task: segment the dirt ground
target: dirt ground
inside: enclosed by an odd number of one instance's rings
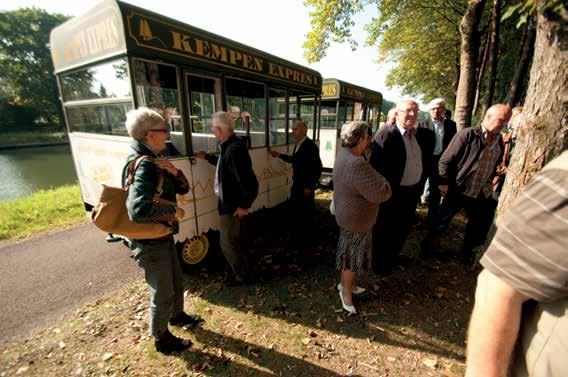
[[[258,271],[255,284],[232,288],[223,286],[220,272],[205,269],[186,275],[186,311],[200,315],[206,320],[202,327],[195,329],[173,329],[176,335],[190,339],[195,343],[190,350],[171,356],[165,356],[156,352],[148,332],[149,291],[142,280],[116,294],[96,301],[69,315],[68,319],[0,351],[0,377],[10,376],[275,376],[462,376],[464,371],[465,334],[472,306],[476,273],[457,263],[451,250],[458,249],[463,229],[463,217],[456,218],[441,246],[451,251],[424,262],[417,257],[419,242],[426,233],[422,223],[426,210],[419,210],[419,221],[406,243],[404,251],[410,262],[385,278],[369,274],[365,279],[370,294],[358,304],[360,315],[348,316],[342,311],[336,287],[338,279],[334,264],[337,228],[328,208],[331,192],[318,192],[319,231],[310,248],[290,248],[284,236],[266,221],[258,227],[252,249]]]

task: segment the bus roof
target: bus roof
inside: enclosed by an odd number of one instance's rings
[[[380,106],[382,102],[382,93],[362,87],[333,78],[327,78],[323,80],[322,91],[322,100],[345,99],[353,100]]]
[[[322,77],[318,72],[240,43],[129,4],[115,0],[104,0],[84,15],[76,17],[53,29],[50,38],[52,56],[56,74],[99,61],[126,54],[139,57],[166,60],[181,64],[189,64],[205,69],[236,73],[241,77],[256,79],[317,93],[321,93]]]

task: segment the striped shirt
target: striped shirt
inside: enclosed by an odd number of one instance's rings
[[[474,198],[477,198],[483,188],[489,184],[492,176],[495,171],[500,152],[500,148],[498,144],[499,135],[492,135],[490,140],[488,132],[484,130],[483,135],[485,143],[485,146],[481,152],[479,159],[474,166],[467,180],[465,188],[464,195]]]
[[[491,244],[481,261],[484,267],[526,296],[539,301],[549,302],[561,298],[568,297],[568,169],[561,169],[550,166],[534,177],[530,184],[525,188],[505,215]],[[568,165],[568,150],[560,158]]]
[[[402,178],[400,184],[402,186],[411,186],[416,184],[420,181],[422,174],[422,154],[421,149],[415,137],[416,129],[412,128],[409,130],[397,125],[398,129],[402,136],[404,142],[406,153],[406,162]]]

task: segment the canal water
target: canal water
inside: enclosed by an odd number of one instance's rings
[[[4,150],[0,150],[0,201],[11,200],[31,195],[35,191],[42,189],[56,188],[64,185],[77,183],[77,179],[73,164],[69,145],[57,146],[28,148]]]

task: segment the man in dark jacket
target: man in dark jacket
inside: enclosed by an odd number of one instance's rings
[[[501,161],[504,148],[500,132],[506,125],[511,115],[511,110],[507,105],[498,104],[489,108],[481,125],[464,129],[457,133],[442,156],[439,163],[439,190],[444,199],[429,234],[423,243],[422,253],[430,253],[436,246],[440,233],[446,230],[454,215],[464,207],[466,214],[467,222],[461,254],[461,259],[464,264],[469,265],[474,261],[473,249],[484,243],[493,220],[495,209],[495,202],[493,195],[492,179],[495,175],[497,167]]]
[[[430,166],[430,173],[428,177],[428,193],[427,197],[428,205],[428,220],[430,224],[434,221],[435,215],[438,212],[440,203],[440,193],[438,187],[439,183],[438,166],[441,156],[448,146],[453,137],[456,133],[456,123],[449,119],[444,118],[445,111],[445,100],[442,98],[436,98],[430,102],[428,106],[432,122],[431,126],[435,134],[435,144]]]
[[[272,156],[280,158],[284,161],[292,164],[293,170],[293,181],[291,189],[290,205],[291,213],[290,220],[292,224],[294,232],[298,237],[298,242],[304,244],[310,234],[313,230],[313,226],[310,221],[313,215],[315,209],[314,194],[322,172],[322,163],[319,154],[319,149],[315,142],[307,137],[307,127],[305,123],[302,119],[297,119],[294,123],[292,129],[292,134],[295,144],[292,155],[282,154],[276,151],[271,151]]]
[[[414,219],[416,207],[423,183],[429,172],[430,164],[435,141],[433,131],[426,128],[417,128],[417,120],[419,111],[417,102],[413,100],[405,100],[398,104],[396,110],[396,116],[397,124],[393,127],[382,128],[376,135],[371,147],[370,163],[377,171],[387,179],[391,187],[392,195],[389,200],[381,204],[377,221],[373,231],[373,269],[378,273],[387,273],[391,271],[398,258],[411,225]]]
[[[220,142],[219,146],[220,152],[219,156],[214,155],[203,152],[197,152],[196,157],[203,158],[216,167],[214,190],[219,199],[218,206],[220,217],[220,241],[222,250],[232,271],[227,283],[233,285],[240,284],[248,281],[251,277],[249,273],[249,266],[246,253],[242,246],[242,240],[243,222],[258,194],[259,184],[252,168],[252,163],[245,142],[234,134],[234,121],[230,113],[220,111],[212,115],[212,125],[211,129],[215,136]]]

